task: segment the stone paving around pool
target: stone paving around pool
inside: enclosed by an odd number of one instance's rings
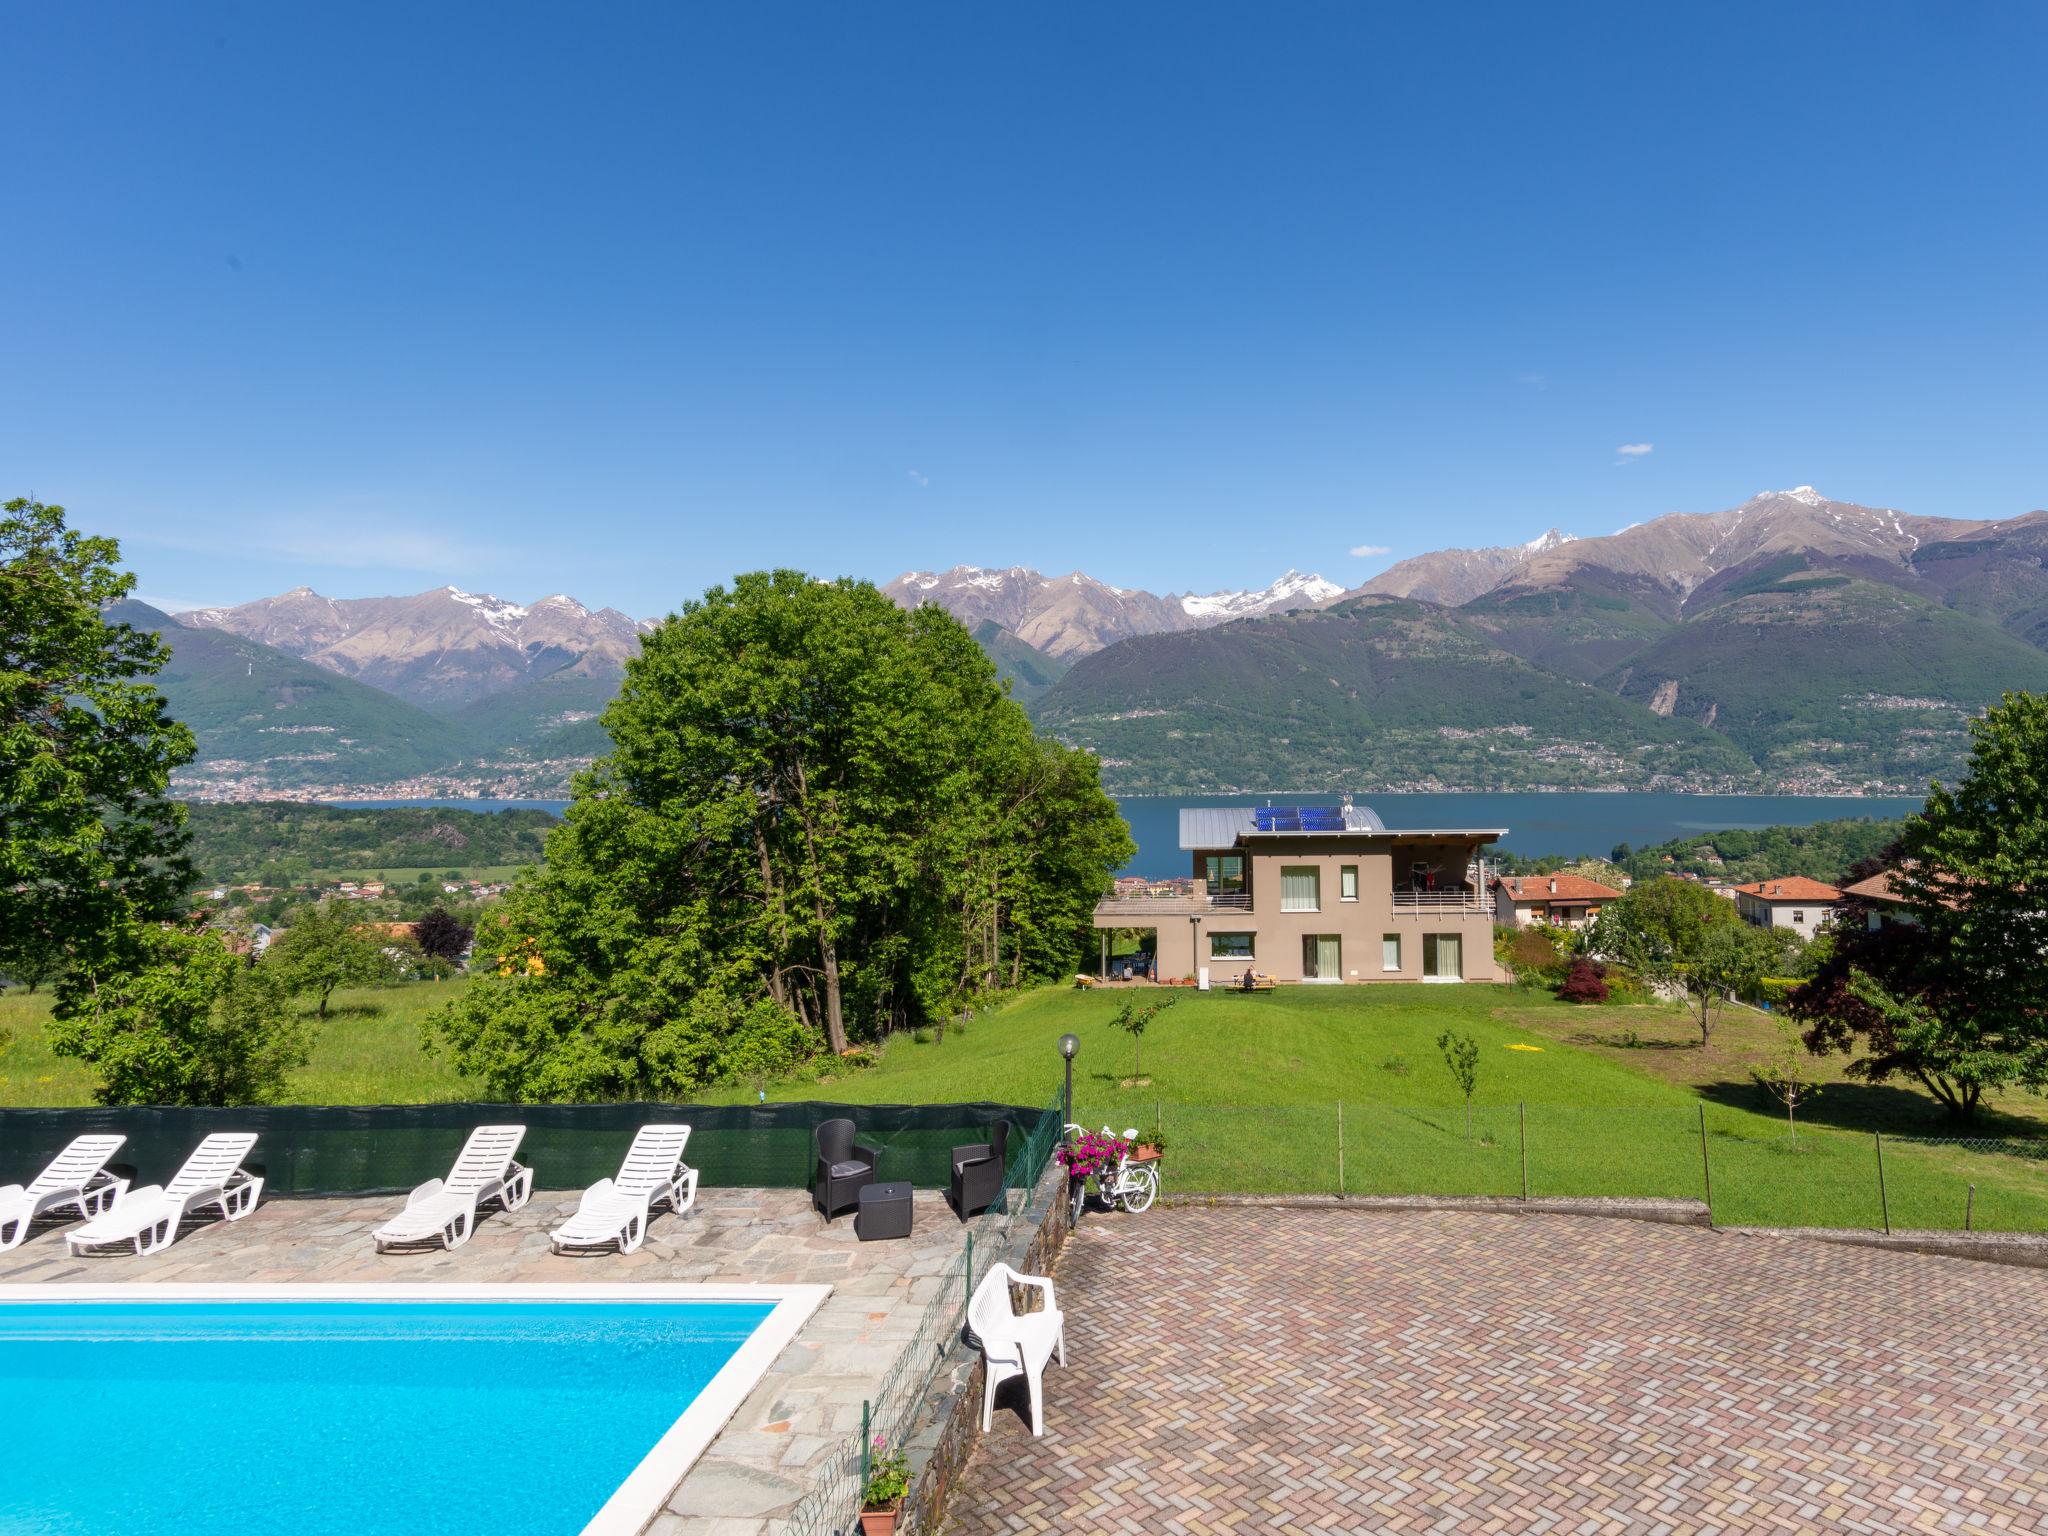
[[[377,1255],[369,1234],[404,1204],[404,1196],[268,1201],[240,1223],[188,1224],[177,1245],[154,1257],[71,1258],[59,1226],[41,1225],[21,1247],[0,1255],[0,1283],[154,1282],[713,1282],[830,1284],[834,1292],[781,1356],[672,1496],[666,1513],[649,1529],[659,1536],[769,1536],[826,1462],[860,1429],[862,1404],[910,1338],[929,1301],[946,1285],[959,1287],[965,1230],[938,1191],[916,1193],[911,1239],[860,1244],[849,1212],[826,1228],[803,1189],[705,1189],[687,1216],[657,1215],[640,1252],[559,1257],[550,1254],[546,1233],[576,1208],[577,1193],[539,1192],[519,1212],[488,1211],[463,1247]]]
[[[1047,1371],[1046,1436],[1035,1441],[1010,1397],[964,1471],[948,1513],[946,1536],[1049,1532],[1156,1536],[1255,1531],[1541,1533],[2030,1532],[2048,1531],[2048,1273],[1805,1241],[1575,1217],[1195,1207],[1086,1217],[1055,1268],[1072,1363]]]

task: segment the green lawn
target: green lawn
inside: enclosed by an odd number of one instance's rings
[[[336,992],[328,1020],[319,1024],[311,1062],[295,1076],[288,1100],[297,1103],[340,1104],[449,1101],[480,1097],[442,1057],[423,1052],[421,1026],[426,1015],[467,983],[453,980]],[[81,1062],[51,1055],[44,1036],[49,997],[12,991],[0,995],[0,1029],[12,1037],[0,1056],[0,1105],[29,1106],[78,1105],[92,1102],[92,1074]]]
[[[1057,1094],[1061,1072],[1055,1042],[1064,1031],[1082,1041],[1075,1067],[1076,1118],[1119,1129],[1160,1123],[1168,1139],[1168,1187],[1223,1192],[1493,1193],[1701,1197],[1709,1168],[1716,1219],[1729,1224],[1878,1226],[1886,1208],[1880,1205],[1875,1133],[1884,1133],[1884,1180],[1893,1226],[1961,1227],[1975,1185],[1972,1221],[1984,1229],[2048,1230],[2048,1158],[2021,1156],[2011,1140],[1975,1146],[1916,1139],[1956,1134],[1925,1094],[1840,1081],[1840,1059],[1821,1065],[1830,1080],[1795,1142],[1747,1076],[1747,1067],[1769,1045],[1773,1022],[1753,1013],[1733,1012],[1703,1049],[1680,1010],[1650,1006],[1578,1009],[1543,995],[1493,987],[1285,988],[1266,995],[1178,992],[1142,1042],[1143,1080],[1134,1072],[1132,1040],[1108,1021],[1128,993],[1041,988],[948,1032],[943,1042],[892,1037],[872,1068],[765,1085],[772,1098],[914,1103],[985,1099],[1043,1105]],[[420,1045],[422,1018],[464,982],[341,993],[290,1099],[308,1104],[444,1101],[481,1095]],[[0,1058],[0,1104],[57,1105],[90,1102],[90,1077],[77,1063],[51,1057],[42,1030],[48,999],[0,995],[0,1025],[14,1037]],[[1463,1106],[1434,1039],[1444,1029],[1470,1033],[1480,1044],[1480,1077],[1468,1137]],[[2017,1139],[2043,1151],[2043,1102],[2035,1096],[2009,1097],[1971,1134]],[[751,1099],[752,1084],[702,1096],[713,1103]]]
[[[1716,1218],[1728,1224],[1880,1225],[1875,1131],[1885,1132],[1886,1197],[1893,1226],[1962,1226],[1971,1183],[1978,1227],[2048,1230],[2048,1161],[1896,1138],[1954,1135],[1922,1093],[1833,1082],[1813,1107],[1823,1117],[1793,1139],[1746,1074],[1770,1038],[1771,1020],[1732,1012],[1711,1049],[1699,1048],[1683,1011],[1658,1006],[1580,1009],[1519,989],[1413,986],[1285,988],[1263,995],[1186,992],[1147,1029],[1137,1081],[1131,1039],[1108,1022],[1128,993],[1039,989],[928,1044],[894,1036],[876,1066],[830,1079],[768,1085],[769,1096],[879,1103],[980,1099],[1042,1104],[1059,1087],[1058,1035],[1076,1033],[1075,1115],[1083,1124],[1164,1129],[1170,1182],[1182,1189],[1221,1192],[1338,1193],[1341,1103],[1342,1190],[1350,1193],[1523,1193],[1524,1126],[1530,1194],[1702,1197],[1710,1168]],[[1445,1028],[1473,1035],[1482,1049],[1470,1140],[1460,1096],[1434,1041]],[[2037,1135],[2040,1100],[2020,1099],[1975,1135]]]

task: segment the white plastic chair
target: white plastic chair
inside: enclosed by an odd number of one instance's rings
[[[169,1184],[145,1186],[123,1192],[106,1211],[65,1235],[71,1253],[80,1257],[97,1249],[129,1244],[137,1256],[152,1254],[176,1242],[184,1216],[201,1207],[216,1206],[224,1220],[236,1221],[251,1213],[260,1198],[263,1180],[244,1171],[242,1161],[258,1140],[256,1133],[214,1133],[205,1137]]]
[[[513,1161],[527,1128],[523,1124],[477,1126],[471,1133],[446,1179],[432,1179],[414,1188],[403,1211],[372,1234],[379,1254],[395,1245],[439,1242],[446,1250],[462,1244],[471,1236],[478,1208],[496,1199],[506,1212],[520,1208],[531,1195],[532,1170]]]
[[[687,1124],[647,1124],[639,1128],[616,1177],[598,1181],[586,1190],[573,1217],[549,1234],[554,1253],[616,1245],[620,1254],[635,1252],[642,1244],[651,1215],[665,1203],[680,1217],[694,1205],[699,1173],[681,1161],[692,1129]]]
[[[105,1172],[105,1164],[126,1140],[121,1134],[79,1136],[66,1146],[29,1185],[0,1185],[0,1251],[12,1250],[24,1241],[35,1218],[61,1206],[75,1206],[80,1219],[90,1219],[106,1211],[128,1190],[128,1181]]]
[[[1025,1275],[1000,1262],[992,1266],[973,1294],[968,1308],[969,1324],[982,1350],[985,1377],[981,1428],[989,1432],[996,1389],[1002,1381],[1021,1375],[1027,1378],[1032,1435],[1041,1436],[1043,1407],[1042,1374],[1047,1361],[1055,1357],[1065,1366],[1064,1325],[1051,1278]],[[1043,1310],[1020,1314],[1014,1310],[1010,1289],[1013,1284],[1038,1289],[1045,1297]]]

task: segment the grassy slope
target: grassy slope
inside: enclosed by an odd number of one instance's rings
[[[1496,988],[1293,988],[1255,997],[1187,993],[1147,1031],[1143,1083],[1132,1082],[1132,1042],[1108,1024],[1122,997],[1052,988],[1031,992],[930,1045],[896,1036],[874,1069],[770,1085],[771,1097],[870,1103],[985,1099],[1043,1103],[1058,1089],[1057,1036],[1070,1029],[1083,1040],[1076,1073],[1076,1113],[1086,1124],[1150,1125],[1157,1114],[1169,1137],[1169,1180],[1182,1190],[1336,1191],[1337,1101],[1344,1102],[1344,1189],[1355,1193],[1521,1193],[1520,1104],[1527,1103],[1530,1187],[1534,1193],[1700,1196],[1700,1105],[1707,1106],[1716,1216],[1724,1222],[1872,1226],[1880,1220],[1871,1132],[1947,1135],[1927,1096],[1906,1088],[1829,1083],[1795,1146],[1748,1080],[1748,1067],[1771,1043],[1771,1021],[1734,1012],[1705,1051],[1692,1045],[1685,1015],[1665,1007],[1575,1009],[1538,995]],[[293,1102],[356,1103],[452,1100],[476,1096],[442,1059],[421,1054],[420,1023],[460,982],[346,994],[293,1088]],[[1886,1169],[1893,1225],[1960,1225],[1967,1185],[1977,1185],[1976,1223],[1982,1227],[2048,1229],[2048,1164],[1956,1148],[1887,1143]],[[0,1103],[52,1105],[90,1101],[90,1076],[75,1063],[52,1058],[41,1040],[47,997],[0,996],[0,1024],[15,1036],[0,1064]],[[1462,1106],[1433,1042],[1444,1028],[1471,1033],[1482,1051],[1472,1139],[1466,1140]],[[2017,1095],[1979,1135],[2039,1134],[2048,1122],[2042,1099]],[[743,1087],[702,1096],[711,1101],[751,1098]],[[1839,1057],[1821,1071],[1839,1080]]]
[[[320,1026],[311,1062],[295,1078],[288,1100],[295,1103],[336,1104],[451,1101],[480,1096],[480,1091],[464,1082],[443,1057],[424,1054],[420,1027],[427,1014],[457,992],[464,982],[450,981],[393,988],[337,992],[330,1019]],[[13,1038],[0,1057],[0,1105],[55,1106],[91,1103],[92,1075],[79,1061],[50,1054],[42,1032],[49,1005],[47,992],[32,997],[14,989],[0,996],[0,1028]]]

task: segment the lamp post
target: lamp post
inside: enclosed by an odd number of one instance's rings
[[[1065,1127],[1073,1124],[1072,1095],[1072,1081],[1073,1061],[1078,1052],[1080,1044],[1077,1036],[1072,1033],[1065,1033],[1058,1040],[1058,1049],[1064,1061],[1063,1118],[1062,1139],[1069,1135]]]

